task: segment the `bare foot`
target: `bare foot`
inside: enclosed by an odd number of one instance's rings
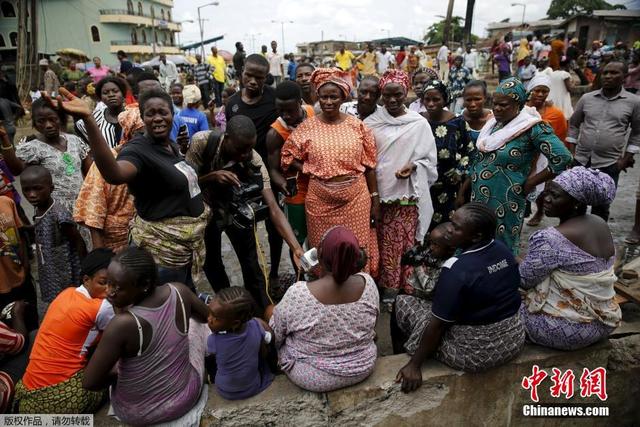
[[[540,224],[542,220],[542,216],[537,214],[533,216],[527,223],[528,226],[536,227],[536,226],[540,225]]]

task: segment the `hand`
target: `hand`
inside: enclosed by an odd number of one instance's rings
[[[290,194],[287,188],[287,180],[280,177],[276,177],[274,176],[271,181],[271,185],[273,190],[274,190],[274,194],[279,193],[283,194],[289,198]]]
[[[202,177],[201,180],[205,180],[205,178],[219,185],[223,185],[240,186],[241,184],[236,174],[232,172],[224,170],[220,170],[218,171],[214,171]]]
[[[396,377],[396,382],[401,382],[401,390],[406,393],[408,393],[417,390],[421,386],[423,381],[420,366],[416,366],[413,362],[409,361],[398,373]]]
[[[86,119],[92,115],[92,112],[86,103],[73,95],[65,88],[61,87],[59,90],[60,95],[55,99],[51,98],[49,94],[43,91],[41,92],[42,96],[49,105],[49,106],[55,110],[62,110],[77,119]]]
[[[180,146],[180,150],[182,154],[186,154],[188,150],[189,146],[189,137],[187,129],[184,129],[180,131],[176,137],[176,141],[179,146]]]
[[[304,253],[303,249],[299,246],[293,250],[293,260],[298,271],[301,270],[301,258],[304,254]]]
[[[379,197],[377,196],[376,196],[371,198],[371,206],[370,217],[373,221],[372,228],[375,227],[380,219],[381,214]]]
[[[620,171],[626,172],[627,167],[628,168],[632,168],[634,166],[635,162],[633,156],[628,156],[624,155],[626,156],[620,157],[616,163],[619,170]]]
[[[0,138],[1,142],[7,145],[8,145],[9,141],[8,140],[8,135],[2,123],[0,121]]]
[[[397,179],[408,179],[413,171],[413,164],[409,163],[396,172],[395,175]]]
[[[444,174],[449,180],[451,184],[455,185],[461,182],[462,178],[462,177],[458,172],[458,170],[454,169],[450,170]]]
[[[465,196],[464,192],[459,190],[456,196],[454,203],[454,209],[458,209],[464,205],[466,204]]]

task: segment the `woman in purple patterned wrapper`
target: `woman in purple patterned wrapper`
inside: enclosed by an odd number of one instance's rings
[[[563,350],[573,350],[585,347],[605,338],[619,325],[621,318],[620,308],[614,299],[616,277],[614,273],[615,249],[610,230],[606,222],[594,215],[586,213],[587,205],[600,205],[613,202],[616,189],[612,178],[598,171],[579,166],[564,172],[550,182],[543,196],[543,206],[546,216],[560,218],[560,225],[535,232],[529,239],[529,253],[520,265],[521,287],[527,291],[520,311],[529,339],[537,344]]]

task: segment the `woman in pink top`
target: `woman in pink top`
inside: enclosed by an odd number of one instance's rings
[[[320,265],[320,279],[312,282],[298,282],[288,289],[282,300],[275,308],[269,323],[273,330],[281,368],[293,383],[309,391],[325,392],[349,386],[361,382],[372,373],[377,355],[377,349],[374,341],[376,320],[379,313],[379,294],[375,283],[369,274],[358,273],[364,264],[363,254],[354,233],[341,225],[327,231],[318,249]]]
[[[101,64],[101,60],[98,56],[93,58],[94,67],[87,70],[87,74],[92,78],[94,84],[96,84],[102,79],[112,72],[109,67]]]
[[[108,325],[98,346],[85,371],[83,387],[89,390],[99,390],[112,384],[111,401],[115,413],[122,423],[137,425],[149,425],[178,419],[177,425],[190,425],[200,417],[206,399],[201,398],[204,375],[204,354],[207,332],[208,307],[201,301],[184,284],[172,283],[157,286],[157,267],[152,257],[145,249],[130,247],[118,255],[109,265],[107,298],[111,304],[121,310]],[[117,363],[117,375],[112,372]]]

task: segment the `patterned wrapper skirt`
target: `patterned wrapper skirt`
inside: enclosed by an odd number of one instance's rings
[[[520,308],[520,314],[528,337],[533,343],[552,348],[562,350],[577,350],[588,346],[608,337],[615,328],[604,324],[595,320],[588,323],[580,323],[571,321],[564,318],[551,316],[546,314],[538,313],[530,313],[523,304]]]
[[[339,182],[329,182],[311,178],[305,204],[307,221],[308,239],[310,247],[318,247],[323,236],[330,228],[340,225],[350,229],[356,236],[361,247],[365,249],[368,257],[368,263],[364,270],[373,276],[377,275],[379,258],[376,231],[370,227],[370,215],[371,203],[370,196],[364,175],[360,175],[350,180]]]
[[[84,375],[84,370],[80,370],[73,376],[67,380],[54,385],[28,391],[21,381],[17,383],[15,398],[17,409],[19,413],[39,414],[69,414],[92,413],[96,411],[105,399],[107,394],[105,390],[96,392],[87,390],[82,387],[82,383]]]
[[[378,228],[378,242],[380,253],[380,272],[378,284],[382,288],[405,289],[408,293],[412,293],[412,287],[407,283],[412,271],[412,266],[401,266],[401,256],[413,246],[418,222],[418,208],[414,205],[402,205],[398,203],[381,203],[381,222]]]
[[[455,369],[463,370],[469,372],[480,372],[501,365],[514,358],[520,353],[524,346],[525,340],[525,331],[518,312],[515,315],[495,323],[484,325],[459,325],[455,324],[448,328],[443,337],[435,356],[440,361]],[[396,319],[398,325],[408,338],[404,345],[407,352],[412,355],[417,350],[423,333],[432,317],[431,312],[432,302],[407,295],[400,295],[396,300]]]

